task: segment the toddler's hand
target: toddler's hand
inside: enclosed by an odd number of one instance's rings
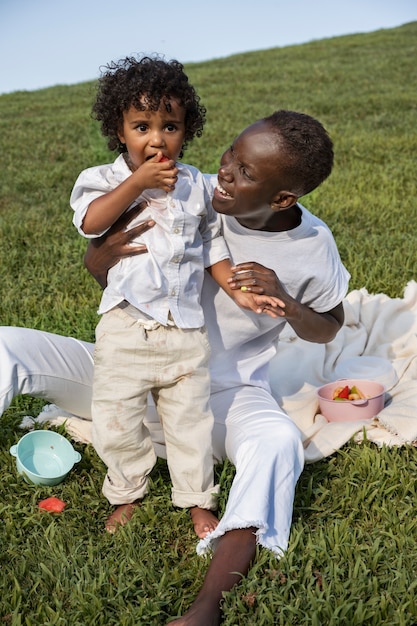
[[[178,179],[178,169],[173,161],[159,151],[156,155],[143,163],[132,175],[136,177],[139,187],[143,189],[160,189],[168,193],[173,190]]]
[[[238,305],[242,307],[253,311],[259,314],[266,314],[273,318],[281,317],[285,315],[284,308],[285,310],[285,304],[279,299],[275,297],[255,294],[241,291],[233,291],[233,298]]]
[[[259,314],[264,313],[274,318],[281,317],[285,316],[285,303],[277,297],[263,295],[253,294],[253,299],[257,307],[256,312]]]

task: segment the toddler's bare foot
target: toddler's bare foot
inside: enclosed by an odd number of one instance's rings
[[[106,531],[112,534],[116,532],[119,526],[123,526],[127,524],[130,520],[135,510],[139,505],[139,501],[134,502],[117,506],[113,513],[110,515],[106,521],[105,526]]]
[[[207,509],[203,509],[199,507],[191,507],[190,512],[191,516],[194,527],[195,532],[200,539],[205,538],[207,534],[213,531],[217,527],[219,523],[218,519],[213,512]]]

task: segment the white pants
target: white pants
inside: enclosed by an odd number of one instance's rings
[[[237,469],[230,492],[226,508],[219,525],[211,535],[199,543],[198,551],[203,552],[220,536],[229,530],[253,526],[258,528],[258,542],[279,555],[287,546],[292,515],[295,487],[304,463],[304,454],[299,431],[267,391],[256,387],[238,387],[211,394],[211,407],[214,414],[213,447],[214,460],[220,461],[228,457]],[[70,338],[34,330],[0,326],[0,411],[4,412],[15,395],[26,394],[45,399],[76,415],[89,418],[93,375],[93,345]],[[148,425],[153,441],[160,437],[161,429],[155,415],[149,415]],[[158,446],[158,455],[164,449]]]

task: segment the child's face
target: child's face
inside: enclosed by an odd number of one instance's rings
[[[276,135],[272,133],[269,125],[262,121],[258,121],[244,130],[235,140],[232,145],[221,157],[221,164],[218,174],[218,184],[213,197],[213,207],[217,212],[237,217],[241,223],[250,228],[262,228],[272,214],[271,204],[280,190],[285,189],[285,182],[280,172],[283,157],[280,152]]]
[[[185,136],[185,109],[175,100],[170,100],[171,109],[169,113],[163,104],[157,111],[146,110],[142,111],[132,106],[123,114],[123,126],[119,134],[120,141],[126,145],[132,169],[136,170],[147,160],[156,155],[159,150],[168,158],[176,161],[181,151]]]

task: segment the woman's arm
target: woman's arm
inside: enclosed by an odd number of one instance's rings
[[[232,265],[229,259],[225,259],[207,268],[207,270],[214,279],[219,285],[236,303],[240,307],[254,311],[259,314],[264,313],[272,317],[278,317],[277,308],[283,306],[283,302],[277,298],[266,295],[257,295],[253,293],[243,291],[239,289],[232,289],[229,281],[232,274]]]
[[[128,230],[126,230],[131,221],[141,213],[146,207],[148,203],[144,202],[133,208],[127,213],[123,214],[105,234],[101,237],[90,240],[84,258],[84,264],[86,268],[104,289],[107,284],[107,276],[108,270],[116,264],[121,258],[146,253],[147,249],[145,245],[132,245],[132,241],[154,226],[155,222],[152,220],[148,220]]]
[[[234,273],[233,277],[229,282],[229,286],[233,289],[240,289],[244,285],[247,291],[257,294],[266,294],[277,298],[285,305],[276,310],[277,315],[285,318],[300,338],[317,343],[326,343],[334,339],[344,322],[344,313],[342,301],[335,307],[324,313],[319,313],[294,299],[287,293],[274,271],[254,262],[240,264],[232,269]]]

